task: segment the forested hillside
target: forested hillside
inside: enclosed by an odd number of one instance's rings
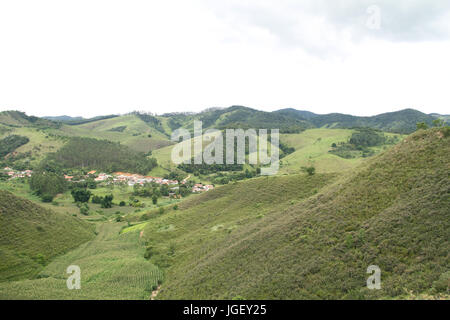
[[[63,168],[86,168],[110,172],[119,171],[127,171],[145,174],[157,165],[156,160],[152,158],[148,158],[145,154],[133,151],[129,148],[118,143],[105,140],[100,140],[89,138],[74,137],[66,144],[55,153],[49,154],[47,160],[52,160],[56,162]]]

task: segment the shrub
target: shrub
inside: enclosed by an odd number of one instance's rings
[[[86,215],[90,214],[89,213],[89,208],[87,204],[88,203],[84,203],[80,205],[79,209],[81,214]]]
[[[85,189],[78,188],[71,191],[71,194],[75,202],[79,202],[84,203],[88,202],[91,196],[91,192],[89,190]]]
[[[54,197],[53,195],[49,194],[43,194],[41,197],[42,202],[49,203],[53,201]]]
[[[311,166],[309,167],[302,167],[302,170],[306,172],[309,176],[311,176],[315,174],[315,169],[316,171],[315,167]]]
[[[96,196],[94,195],[92,198],[92,203],[97,204],[101,204],[102,200],[102,197]]]
[[[424,130],[428,129],[428,125],[426,123],[422,122],[418,123],[417,124],[417,130],[422,130],[420,129]]]
[[[102,198],[101,205],[102,208],[112,208],[112,205],[113,195],[106,195],[106,196]]]

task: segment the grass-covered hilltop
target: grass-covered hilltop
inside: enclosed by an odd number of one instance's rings
[[[265,112],[239,106],[223,109],[209,109],[199,113],[170,113],[159,115],[141,112],[85,118],[65,116],[39,118],[16,111],[0,112],[0,299],[398,299],[448,299],[450,275],[450,131],[446,115],[426,114],[410,109],[369,117],[334,114],[322,115],[293,109]],[[273,176],[260,176],[262,164],[207,165],[203,164],[176,164],[170,159],[174,145],[170,134],[179,127],[193,132],[195,121],[202,121],[203,129],[280,129],[280,170]],[[381,269],[381,290],[369,290],[366,284],[368,267],[374,265]],[[67,290],[68,266],[79,265],[81,272],[81,290]],[[249,149],[245,148],[246,160],[250,157]]]

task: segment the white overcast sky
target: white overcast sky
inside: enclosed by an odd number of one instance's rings
[[[37,116],[52,115],[91,116],[142,110],[158,113],[177,111],[199,111],[209,107],[226,107],[237,104],[268,111],[289,107],[321,113],[338,112],[359,115],[370,115],[407,108],[415,108],[427,113],[450,113],[450,0],[444,0],[304,0],[162,0],[158,1],[114,0],[53,0],[0,0],[0,110],[18,109]]]

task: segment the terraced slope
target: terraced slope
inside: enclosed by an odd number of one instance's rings
[[[124,223],[107,222],[98,224],[96,238],[57,258],[40,272],[37,279],[8,282],[0,283],[0,299],[125,299],[140,299],[149,300],[153,289],[157,287],[162,281],[163,277],[161,270],[144,259],[144,247],[140,244],[139,232],[129,232],[120,235],[119,232]],[[81,290],[68,290],[66,283],[68,276],[66,270],[69,265],[76,265],[80,267],[81,275]]]
[[[416,132],[393,148],[371,159],[353,172],[341,177],[331,185],[323,187],[328,180],[326,175],[269,177],[259,178],[220,188],[180,204],[180,209],[151,220],[144,229],[144,235],[149,243],[148,255],[150,260],[168,269],[166,279],[158,299],[209,299],[232,298],[239,295],[249,299],[297,299],[396,298],[411,294],[441,294],[446,293],[450,266],[450,176],[450,138],[438,129]],[[382,272],[382,290],[366,289],[367,269],[369,265],[378,265]]]
[[[7,191],[0,191],[0,281],[30,278],[38,273],[56,256],[66,252],[93,238],[94,231],[91,225],[75,217],[49,210],[35,204],[28,200],[18,197]]]

